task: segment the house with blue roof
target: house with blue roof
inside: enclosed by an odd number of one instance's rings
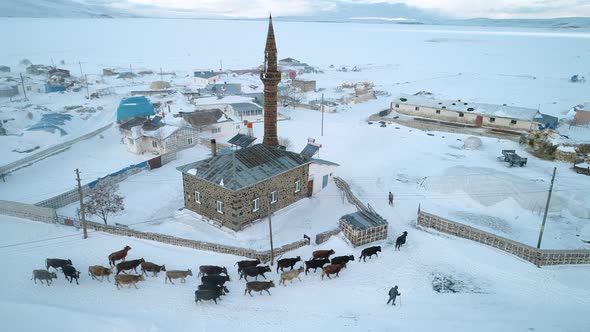
[[[153,105],[147,97],[143,96],[136,96],[134,97],[125,98],[121,100],[117,109],[117,120],[120,124],[124,120],[133,118],[137,117],[141,117],[146,118],[147,116],[151,116],[155,114]]]

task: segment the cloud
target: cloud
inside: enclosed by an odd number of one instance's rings
[[[477,17],[498,18],[544,18],[567,17],[590,17],[590,0],[350,0],[347,2],[360,3],[378,3],[382,2],[393,3],[402,3],[422,9],[434,10],[440,13],[456,18],[473,18]]]

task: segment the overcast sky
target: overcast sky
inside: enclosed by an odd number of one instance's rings
[[[218,15],[242,17],[264,17],[270,12],[277,16],[304,15],[317,14],[321,11],[332,10],[336,7],[336,2],[369,3],[385,2],[394,3],[401,3],[456,18],[472,18],[477,17],[500,18],[542,18],[565,17],[590,17],[590,0],[86,0],[90,2],[97,2],[101,1],[110,2],[114,7],[130,9],[139,7],[149,11],[158,7],[181,13],[189,11],[203,16]]]

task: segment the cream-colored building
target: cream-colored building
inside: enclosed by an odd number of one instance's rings
[[[578,105],[574,107],[575,113],[574,120],[574,124],[577,125],[590,125],[590,103],[585,103],[587,104]]]
[[[123,136],[122,141],[127,146],[127,150],[135,154],[142,154],[146,153],[158,155],[177,150],[186,147],[194,145],[198,143],[200,134],[198,130],[190,127],[180,127],[163,124],[155,124],[140,118],[137,118],[121,125],[120,130]]]
[[[544,125],[544,116],[538,110],[528,108],[500,105],[477,103],[473,103],[461,100],[445,100],[413,95],[401,95],[392,102],[390,106],[391,110],[401,114],[419,117],[434,119],[441,121],[466,124],[467,125],[521,131],[525,131],[537,129],[538,125]]]

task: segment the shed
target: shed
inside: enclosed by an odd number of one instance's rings
[[[0,66],[0,72],[11,72],[11,68],[8,66]]]
[[[209,79],[220,75],[222,73],[211,71],[213,70],[209,70],[207,71],[195,71],[194,73],[194,77],[202,78],[205,79]]]
[[[148,98],[144,96],[139,96],[122,99],[117,109],[117,121],[135,117],[143,117],[147,116],[154,115],[154,108],[152,104]]]
[[[0,97],[11,97],[19,94],[18,86],[16,85],[0,85]]]
[[[251,116],[262,115],[263,111],[262,107],[256,104],[252,103],[233,103],[229,105],[232,107],[234,115],[237,117]]]
[[[66,90],[66,87],[63,85],[58,85],[46,84],[45,87],[45,92],[48,93],[58,92],[62,92]]]
[[[574,123],[576,125],[586,125],[590,124],[590,103],[584,103],[586,104],[581,104],[574,107],[575,112]]]
[[[123,72],[119,74],[118,73],[117,78],[126,79],[131,79],[136,77],[139,76],[131,72]]]
[[[339,223],[339,227],[348,240],[356,247],[373,242],[386,239],[387,237],[388,225],[387,221],[377,214],[369,211],[359,211],[354,213],[348,214],[341,217]]]
[[[574,164],[574,171],[576,171],[576,173],[581,174],[590,175],[590,162],[584,162],[580,163]]]

